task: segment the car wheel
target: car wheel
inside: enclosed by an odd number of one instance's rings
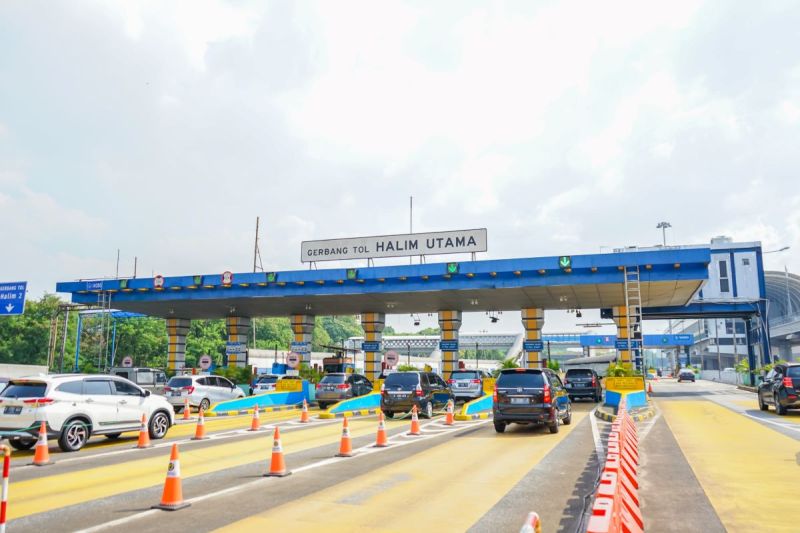
[[[775,405],[776,413],[781,416],[785,416],[787,413],[787,409],[785,406],[781,405],[780,401],[776,398],[775,399]]]
[[[567,411],[567,413],[563,420],[563,424],[566,425],[570,425],[571,423],[571,406],[568,406]]]
[[[174,410],[176,414],[180,414],[183,411],[184,407],[182,406],[173,406]]]
[[[428,401],[425,407],[424,414],[423,416],[428,419],[431,419],[433,416],[433,405],[431,401]]]
[[[87,442],[90,436],[90,429],[88,425],[84,420],[76,419],[68,422],[64,426],[59,437],[58,442],[60,449],[65,452],[72,452],[80,450]]]
[[[34,439],[23,439],[17,438],[15,439],[10,439],[9,443],[14,449],[22,451],[31,449],[37,441]]]
[[[157,411],[151,418],[148,427],[150,438],[156,440],[164,438],[170,426],[170,421],[168,415],[162,411]]]
[[[111,440],[115,440],[119,438],[121,435],[121,433],[110,433],[104,435],[107,439]]]
[[[394,417],[394,412],[388,411],[383,411],[383,413],[386,418],[390,418],[390,419]]]
[[[494,427],[496,432],[499,433],[504,433],[504,432],[506,428],[506,424],[503,422],[494,422]]]
[[[758,404],[761,411],[766,411],[768,410],[768,406],[763,400],[762,394],[758,394]]]
[[[199,408],[203,410],[204,412],[208,410],[210,406],[210,402],[209,399],[205,398],[200,402]]]
[[[551,424],[548,427],[551,434],[554,434],[559,432],[559,422],[560,420],[557,413],[555,415],[555,421]]]
[[[323,410],[327,409],[328,406],[329,405],[324,402],[318,402],[318,405],[321,410]]]
[[[594,399],[595,403],[598,403],[602,401],[602,392],[596,394]]]

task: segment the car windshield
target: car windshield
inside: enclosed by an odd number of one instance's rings
[[[800,366],[792,366],[787,368],[787,376],[789,377],[796,378],[800,378]]]
[[[681,370],[680,373],[680,375],[694,375],[694,373],[690,370]]]
[[[258,384],[272,384],[277,382],[278,378],[277,376],[261,376],[257,381]]]
[[[174,377],[169,380],[167,385],[173,388],[188,387],[192,385],[192,379],[185,377]]]
[[[541,373],[514,372],[504,372],[500,374],[497,383],[497,387],[512,388],[517,388],[521,387],[528,388],[539,388],[543,387],[544,383],[543,377]]]
[[[465,380],[478,379],[479,377],[477,371],[462,371],[460,372],[453,372],[451,375],[451,379],[456,380]]]
[[[567,377],[574,377],[579,378],[584,377],[588,378],[592,377],[592,371],[588,369],[569,369],[566,374]]]
[[[419,374],[408,372],[399,372],[388,375],[384,383],[385,387],[390,388],[415,388],[419,383]]]
[[[345,375],[330,374],[323,377],[320,383],[333,383],[335,384],[344,383],[346,379]]]
[[[45,392],[47,387],[47,383],[35,382],[10,382],[7,387],[0,392],[0,397],[15,398],[40,398],[45,396]]]

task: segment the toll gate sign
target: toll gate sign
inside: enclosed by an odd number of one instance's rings
[[[24,313],[27,282],[0,282],[0,315],[5,315],[9,316],[16,315],[21,315]]]

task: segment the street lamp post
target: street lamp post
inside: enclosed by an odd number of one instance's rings
[[[410,366],[410,361],[411,352],[410,347],[411,349],[410,342],[408,342],[406,343],[407,347],[407,365]]]
[[[477,340],[475,343],[476,351],[475,355],[476,361],[476,370],[480,369],[479,368],[479,364],[478,349],[479,344]]]
[[[662,221],[657,224],[656,228],[658,229],[662,229],[662,238],[663,246],[666,246],[666,229],[672,227],[670,223],[665,221]]]

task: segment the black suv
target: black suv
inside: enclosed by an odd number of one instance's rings
[[[800,409],[800,399],[797,394],[800,389],[800,364],[794,363],[784,363],[775,366],[758,386],[758,402],[761,410],[766,411],[769,405],[774,405],[777,415],[787,415],[787,409]]]
[[[563,380],[566,389],[571,401],[577,398],[589,398],[596,402],[602,401],[602,388],[599,375],[592,369],[577,368],[573,369],[568,369]]]
[[[409,412],[415,404],[420,413],[427,418],[432,418],[435,409],[444,408],[449,400],[454,399],[451,389],[443,379],[434,373],[428,372],[396,372],[388,374],[381,388],[381,409],[386,417],[392,418],[395,412]]]
[[[508,423],[547,425],[551,433],[558,433],[560,422],[568,426],[571,422],[571,403],[565,388],[557,374],[549,369],[531,369],[518,368],[502,370],[496,381],[493,403],[494,428],[499,433],[504,432]]]

